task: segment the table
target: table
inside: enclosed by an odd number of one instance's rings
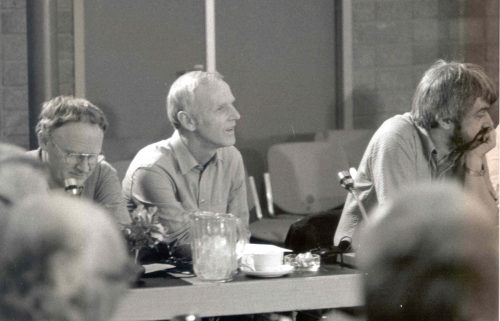
[[[215,316],[247,314],[301,310],[363,306],[361,287],[362,276],[359,271],[334,264],[321,266],[319,271],[313,272],[306,272],[296,271],[286,276],[275,278],[255,278],[247,276],[240,272],[236,275],[232,281],[224,283],[205,282],[193,277],[177,277],[181,274],[173,274],[166,271],[158,272],[151,277],[141,279],[143,284],[136,288],[130,289],[118,307],[113,320],[162,320],[171,318],[175,316],[192,313],[201,316]]]

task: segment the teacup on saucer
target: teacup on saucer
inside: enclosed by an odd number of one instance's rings
[[[274,253],[255,253],[247,254],[242,257],[242,265],[246,267],[255,271],[275,271],[279,269],[283,264],[283,252],[276,252]]]
[[[277,277],[289,274],[290,273],[294,270],[294,267],[290,265],[284,264],[275,268],[275,270],[265,271],[256,271],[248,268],[244,266],[240,270],[247,275],[257,277],[263,277],[267,278],[272,277]]]

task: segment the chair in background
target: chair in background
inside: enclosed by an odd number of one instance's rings
[[[342,205],[345,200],[346,192],[338,182],[337,173],[349,167],[347,156],[339,141],[334,138],[324,141],[320,141],[285,143],[273,145],[268,152],[268,168],[272,189],[273,204],[267,205],[277,206],[287,214],[278,214],[274,216],[266,217],[249,225],[254,240],[263,241],[281,245],[285,243],[286,236],[291,225],[301,219],[309,215],[321,213]]]
[[[347,156],[349,167],[358,167],[368,144],[375,131],[371,129],[354,129],[350,130],[329,130],[318,132],[315,136],[315,140],[328,142],[332,141],[334,145],[340,144],[345,152]]]

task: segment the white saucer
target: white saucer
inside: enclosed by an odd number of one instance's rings
[[[268,278],[274,277],[278,277],[291,273],[294,269],[294,267],[290,265],[281,265],[274,270],[264,271],[253,271],[246,267],[242,267],[240,268],[242,272],[248,275],[252,276]]]

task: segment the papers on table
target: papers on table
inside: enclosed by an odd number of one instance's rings
[[[156,263],[152,263],[154,264],[144,264],[143,267],[145,268],[145,272],[146,274],[149,273],[160,271],[168,269],[175,267],[174,265],[168,264]]]

